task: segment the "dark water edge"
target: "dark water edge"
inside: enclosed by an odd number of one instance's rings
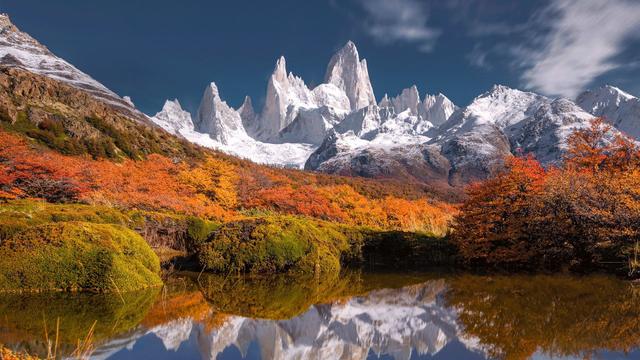
[[[345,271],[339,276],[325,279],[286,275],[263,277],[231,277],[185,272],[172,275],[164,288],[121,294],[69,294],[65,293],[7,294],[0,296],[0,342],[10,348],[44,356],[46,352],[45,324],[50,338],[54,339],[57,318],[60,327],[59,353],[71,354],[78,339],[83,339],[95,321],[94,357],[113,359],[219,359],[350,358],[365,359],[546,359],[551,358],[640,359],[640,286],[609,275],[512,275],[456,273],[435,270],[430,272],[383,272]]]

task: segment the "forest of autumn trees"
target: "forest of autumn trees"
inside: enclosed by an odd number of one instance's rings
[[[598,118],[588,128],[576,130],[569,138],[568,147],[563,163],[555,167],[544,168],[531,155],[506,159],[506,170],[490,180],[469,186],[468,197],[455,220],[452,237],[465,261],[473,265],[488,265],[535,268],[594,267],[609,267],[633,271],[638,268],[640,233],[640,150],[632,140],[616,132]]]
[[[61,154],[6,131],[0,130],[0,201],[23,198],[37,198],[56,203],[75,202],[112,206],[122,209],[133,209],[173,212],[222,221],[236,220],[253,211],[272,212],[307,216],[351,225],[394,230],[423,231],[444,234],[454,210],[452,206],[442,202],[432,201],[408,185],[403,186],[364,179],[356,179],[307,173],[301,171],[266,167],[212,152],[205,152],[203,158],[192,162],[180,161],[158,154],[150,154],[143,160],[124,159],[117,161],[80,155],[73,156]]]

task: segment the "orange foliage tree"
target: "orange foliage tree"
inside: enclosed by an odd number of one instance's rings
[[[576,130],[570,137],[563,167],[543,169],[533,157],[507,159],[507,170],[494,178],[468,188],[468,196],[453,224],[453,238],[463,256],[469,263],[526,266],[560,267],[565,265],[602,266],[609,264],[626,265],[640,237],[640,151],[632,141],[615,132],[600,120],[594,120],[589,128]]]

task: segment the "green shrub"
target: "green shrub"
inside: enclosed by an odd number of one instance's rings
[[[161,285],[159,260],[144,240],[135,232],[118,225],[81,222],[58,222],[28,227],[15,233],[0,243],[0,289],[9,291],[30,290],[47,290],[52,289],[75,290],[114,291],[121,292]]]

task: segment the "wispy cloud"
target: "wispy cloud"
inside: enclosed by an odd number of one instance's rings
[[[428,52],[432,51],[441,32],[441,30],[428,26],[429,12],[425,4],[415,0],[358,0],[358,2],[365,12],[365,18],[364,23],[367,33],[382,43],[389,43],[402,42],[416,45],[419,50],[424,52]]]
[[[483,45],[480,43],[476,43],[471,52],[466,55],[467,59],[470,63],[472,65],[479,68],[492,69],[487,59],[489,54],[489,51],[483,49]]]
[[[625,65],[614,59],[621,54],[631,42],[631,38],[640,36],[640,2],[633,0],[555,0],[546,8],[537,14],[538,32],[530,36],[528,45],[513,47],[512,54],[517,64],[523,71],[521,77],[522,84],[528,88],[550,95],[559,95],[573,98],[599,76]]]

